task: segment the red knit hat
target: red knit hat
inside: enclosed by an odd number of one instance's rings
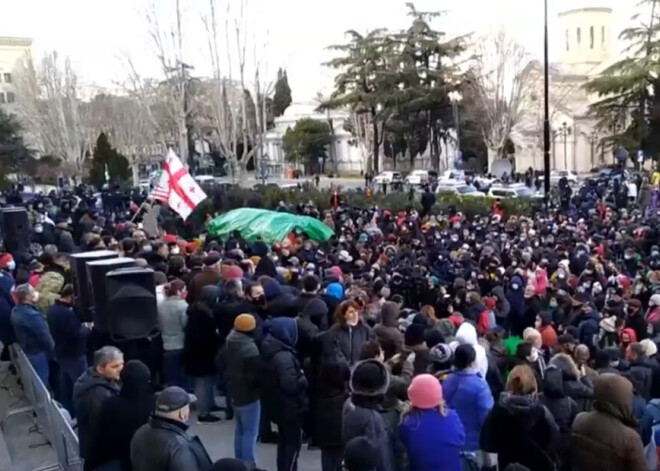
[[[487,309],[491,310],[495,309],[496,305],[496,298],[492,297],[487,297],[485,298],[484,299],[484,305]]]
[[[177,235],[167,234],[163,237],[163,241],[168,244],[177,242]]]
[[[239,266],[233,265],[223,266],[223,276],[225,280],[235,279],[239,279],[243,277],[243,270]]]
[[[0,268],[6,268],[8,264],[14,260],[12,255],[10,253],[6,253],[1,256],[0,257]]]

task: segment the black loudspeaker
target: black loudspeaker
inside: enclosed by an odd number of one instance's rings
[[[118,258],[118,253],[111,251],[89,251],[70,255],[70,265],[72,270],[75,299],[75,307],[76,311],[83,322],[92,322],[92,296],[89,287],[88,275],[86,263],[106,259]]]
[[[133,258],[111,258],[109,259],[97,260],[86,263],[88,287],[88,295],[90,299],[90,306],[92,309],[92,317],[95,329],[101,332],[108,332],[108,319],[109,315],[108,308],[108,299],[106,289],[106,276],[109,272],[123,268],[132,267],[136,264]]]
[[[108,273],[106,277],[106,291],[108,298],[108,330],[113,340],[129,340],[153,337],[159,333],[154,273],[152,269],[135,267],[116,270]]]
[[[3,208],[1,221],[4,244],[7,251],[14,253],[26,251],[29,245],[29,223],[26,209],[22,207]]]

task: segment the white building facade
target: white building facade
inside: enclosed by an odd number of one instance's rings
[[[14,72],[17,65],[25,56],[31,54],[32,44],[32,40],[28,38],[8,37],[0,37],[0,104],[7,112],[11,113],[14,105],[20,98],[16,93],[14,84],[15,80]]]

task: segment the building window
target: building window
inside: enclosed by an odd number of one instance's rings
[[[581,28],[578,27],[577,30],[576,39],[577,37],[577,42],[578,48],[581,44]]]
[[[0,92],[0,104],[4,104],[5,102],[5,97],[4,93]]]
[[[7,92],[6,95],[6,102],[9,103],[14,103],[15,101],[15,93],[11,92]]]
[[[12,83],[12,77],[11,73],[4,73],[4,82],[7,83]]]
[[[570,41],[569,36],[570,36],[568,28],[565,32],[566,46],[566,51],[569,51],[570,49]]]
[[[595,39],[595,31],[593,26],[591,26],[590,29],[590,48],[593,49],[594,49]]]
[[[601,29],[601,44],[604,48],[605,44],[605,35],[606,31],[605,26],[602,26]]]

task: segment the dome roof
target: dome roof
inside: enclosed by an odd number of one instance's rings
[[[586,9],[608,9],[612,10],[614,7],[614,2],[611,0],[572,0],[571,2],[565,5],[565,7],[559,12],[559,16]]]

